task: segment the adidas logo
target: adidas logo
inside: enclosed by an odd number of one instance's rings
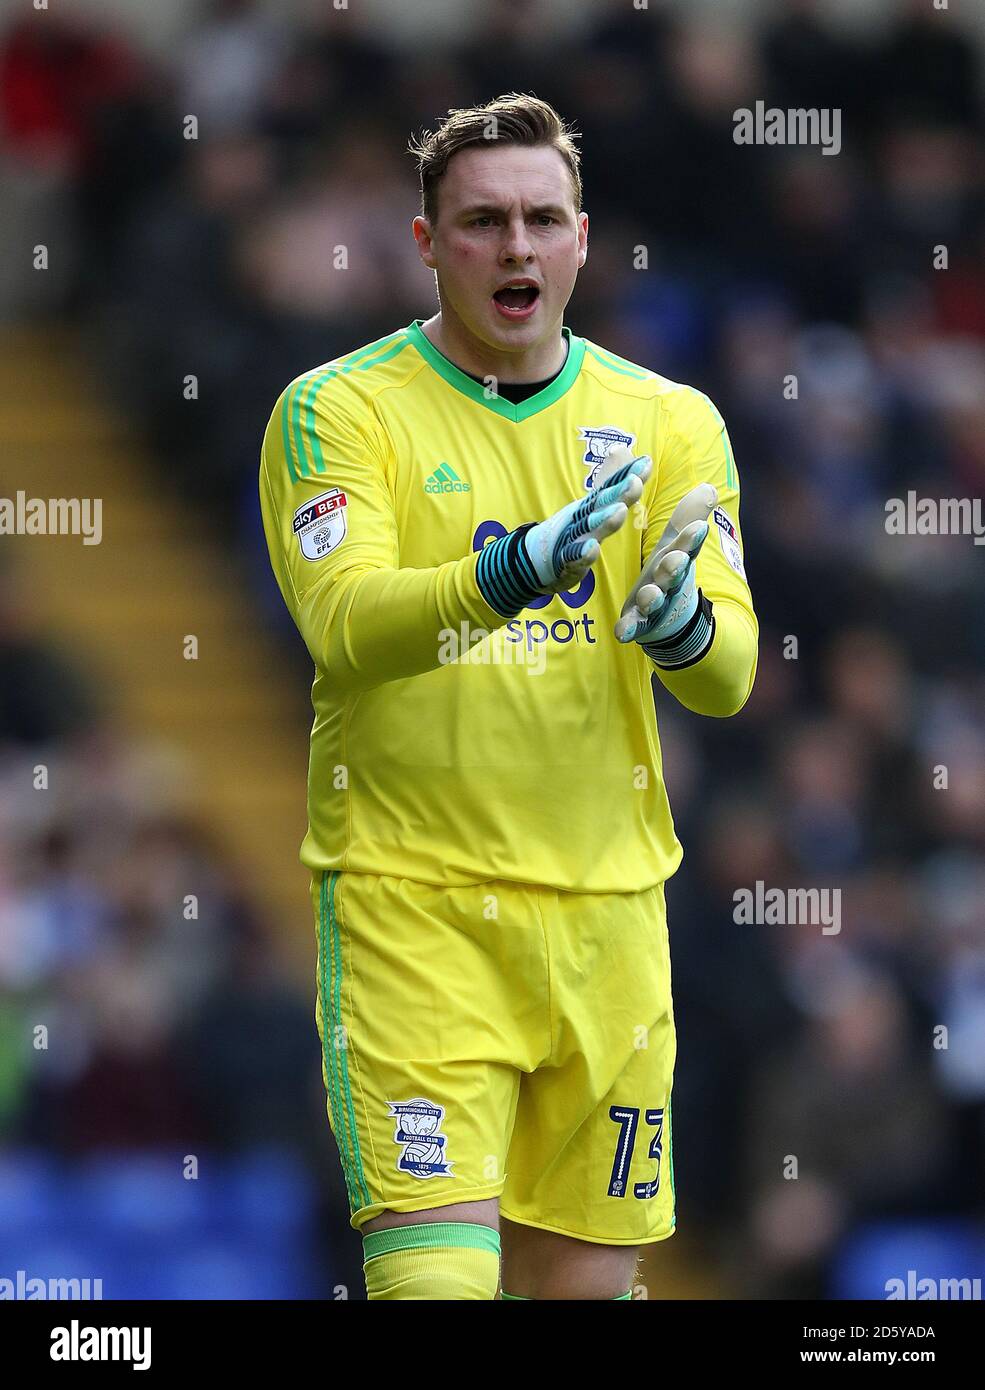
[[[425,480],[424,489],[426,493],[432,493],[467,492],[471,490],[471,483],[463,482],[454,471],[446,462],[442,462],[436,470]]]

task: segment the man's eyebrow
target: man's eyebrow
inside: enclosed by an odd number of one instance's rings
[[[460,211],[459,217],[473,217],[478,215],[503,214],[506,210],[505,206],[487,202],[467,206]],[[550,214],[556,216],[564,216],[564,209],[561,204],[545,203],[531,207],[529,211],[531,215]]]

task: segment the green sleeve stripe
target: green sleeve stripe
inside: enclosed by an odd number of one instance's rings
[[[730,488],[736,488],[736,473],[733,454],[725,422],[714,402],[704,393],[692,387],[688,388],[703,399],[710,407],[721,426],[722,439],[726,465],[726,485]]]
[[[624,359],[603,352],[592,344],[586,342],[586,350],[602,365],[610,370],[619,374],[629,376],[637,380],[643,381],[651,379],[653,374]]]
[[[498,1231],[488,1226],[466,1223],[436,1222],[391,1227],[364,1234],[364,1256],[368,1260],[400,1250],[415,1248],[470,1248],[488,1251],[500,1256],[500,1237]]]
[[[314,420],[312,407],[314,397],[323,381],[327,379],[327,373],[312,378],[299,390],[295,405],[294,418],[294,429],[298,444],[299,454],[304,452],[306,440],[305,432],[302,426],[302,411],[306,412],[304,418],[308,428],[307,438],[312,450],[312,463],[317,472],[324,462]],[[307,460],[305,459],[303,471],[308,476]]]
[[[726,484],[731,488],[736,487],[736,480],[734,460],[727,430],[723,426],[723,438],[726,455]]]
[[[298,482],[298,474],[292,454],[292,443],[289,430],[289,401],[294,389],[292,387],[282,405],[281,416],[283,447],[288,469],[292,482]]]
[[[404,329],[399,329],[353,351],[338,359],[338,363],[343,367],[356,363],[376,352],[385,348],[404,336]]]
[[[645,378],[650,378],[657,375],[649,369],[637,363],[631,361],[614,352],[610,349],[598,348],[602,355],[614,364],[618,364],[624,367],[641,374]]]
[[[326,382],[355,370],[364,371],[389,360],[410,343],[406,333],[401,330],[347,356],[337,364],[301,378],[289,389],[282,406],[282,420],[285,453],[292,482],[324,470],[325,463],[315,425],[313,406],[319,390]],[[288,440],[293,440],[293,452]]]
[[[410,340],[401,332],[383,341],[387,345],[382,352],[374,349],[366,349],[354,354],[341,366],[328,368],[311,379],[300,401],[295,419],[295,428],[302,448],[304,439],[310,441],[312,452],[312,461],[315,472],[324,472],[325,464],[314,418],[314,402],[321,387],[329,381],[355,370],[364,371],[391,359],[406,347]],[[301,427],[300,411],[305,410],[304,424],[306,429]]]

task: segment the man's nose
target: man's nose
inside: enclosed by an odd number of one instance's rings
[[[503,256],[513,260],[527,260],[532,253],[532,248],[528,234],[526,224],[521,216],[509,222],[502,250]]]

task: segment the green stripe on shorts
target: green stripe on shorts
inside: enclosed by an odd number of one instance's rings
[[[339,1062],[340,1081],[351,1138],[352,1151],[350,1157],[360,1207],[370,1205],[370,1198],[363,1167],[348,1072],[347,1051],[347,1039],[343,1031],[343,1047],[335,1049]],[[333,870],[328,895],[328,911],[333,953],[334,1017],[341,1028],[341,983],[343,970],[341,937],[339,923],[335,908],[335,888],[340,876]]]

